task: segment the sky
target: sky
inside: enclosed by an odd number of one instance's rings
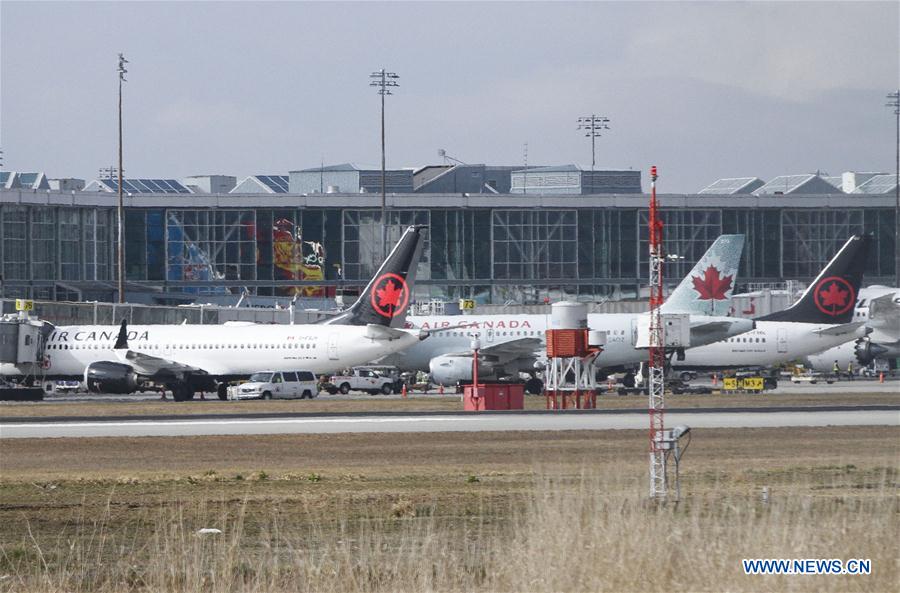
[[[24,2],[0,1],[0,140],[4,170],[43,171],[50,177],[96,178],[99,169],[115,164],[117,156],[117,53],[123,52],[130,63],[124,90],[124,167],[128,177],[176,178],[205,174],[285,174],[289,171],[345,162],[380,164],[380,100],[368,76],[382,67],[399,75],[399,87],[386,101],[387,167],[415,167],[443,162],[438,150],[467,163],[522,165],[536,165],[591,164],[590,140],[577,130],[577,117],[595,114],[609,117],[611,129],[596,141],[597,167],[644,170],[658,165],[662,193],[695,192],[718,178],[844,171],[894,171],[895,121],[884,96],[900,85],[900,3],[896,2],[327,2]]]

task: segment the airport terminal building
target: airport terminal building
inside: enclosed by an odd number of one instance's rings
[[[241,295],[329,297],[340,287],[358,286],[371,275],[382,258],[380,196],[375,193],[292,193],[285,182],[284,191],[240,193],[155,192],[135,182],[125,199],[125,263],[129,299],[170,303],[199,298],[201,302]],[[388,249],[408,224],[428,226],[418,277],[418,298],[473,298],[482,303],[530,303],[566,297],[588,300],[635,297],[647,278],[647,195],[640,193],[541,193],[513,175],[511,193],[388,193]],[[798,193],[757,189],[752,194],[713,189],[695,194],[661,195],[667,251],[682,258],[667,266],[665,275],[673,284],[686,273],[714,239],[723,232],[747,234],[738,286],[812,279],[850,234],[869,231],[875,236],[865,283],[894,284],[895,214],[894,193]],[[113,300],[116,286],[116,194],[107,188],[97,191],[79,191],[21,187],[0,189],[0,259],[3,268],[0,296],[58,300]]]

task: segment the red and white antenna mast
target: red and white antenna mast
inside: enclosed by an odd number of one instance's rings
[[[652,165],[650,173],[651,177],[651,195],[649,211],[649,277],[650,299],[648,390],[649,396],[650,441],[649,492],[651,498],[664,500],[667,494],[666,471],[666,451],[663,441],[664,436],[665,344],[664,326],[662,322],[661,309],[664,300],[663,289],[663,264],[665,257],[663,250],[663,224],[659,217],[656,193],[657,167]]]

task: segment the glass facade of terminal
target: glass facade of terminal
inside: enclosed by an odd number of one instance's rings
[[[447,298],[473,297],[483,302],[534,302],[564,296],[594,299],[611,295],[632,296],[647,279],[647,209],[620,207],[463,208],[422,206],[389,210],[388,250],[407,224],[428,226],[418,277],[420,297]],[[239,208],[168,207],[127,208],[125,223],[125,261],[128,283],[200,294],[234,294],[332,296],[336,284],[359,284],[372,274],[383,257],[379,208],[277,208],[248,206]],[[851,233],[872,232],[875,239],[867,270],[867,282],[894,283],[894,209],[885,207],[785,208],[668,208],[663,210],[667,252],[683,257],[666,267],[666,277],[674,282],[685,274],[720,233],[745,233],[747,237],[738,284],[777,282],[787,279],[811,280]],[[1,203],[0,208],[0,241],[4,295],[63,299],[68,287],[94,282],[115,284],[115,208],[101,206]]]

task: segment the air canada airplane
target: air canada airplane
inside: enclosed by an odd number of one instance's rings
[[[868,235],[855,235],[850,238],[809,286],[798,301],[787,309],[757,318],[755,330],[716,343],[686,350],[683,358],[675,357],[671,363],[675,370],[707,370],[767,367],[793,360],[863,337],[868,331],[863,320],[854,320],[854,306],[866,264],[869,242]]]
[[[429,370],[434,382],[449,385],[472,380],[471,343],[474,338],[480,340],[479,361],[479,375],[487,380],[495,380],[521,372],[533,375],[525,387],[532,393],[540,392],[543,383],[535,377],[536,363],[545,357],[542,351],[545,330],[550,327],[550,315],[466,315],[462,316],[410,316],[408,322],[411,326],[434,332],[432,339],[415,345],[403,353],[392,355],[382,362],[408,369]],[[752,320],[725,316],[729,308],[744,241],[744,235],[722,235],[717,239],[665,302],[663,312],[690,314],[691,344],[706,344],[751,330],[754,325]],[[629,314],[588,314],[588,327],[607,332],[606,344],[599,360],[604,367],[615,368],[625,365],[635,365],[647,358],[646,349],[636,348],[639,321],[646,313]]]
[[[843,372],[852,363],[857,369],[867,365],[876,360],[885,360],[893,367],[893,361],[900,357],[900,289],[883,286],[871,286],[860,290],[854,313],[854,320],[864,322],[873,331],[865,337],[845,343],[821,353],[808,356],[805,361],[810,368],[825,372],[831,372],[835,361]]]
[[[403,322],[413,289],[417,264],[421,250],[420,227],[408,227],[398,243],[354,304],[341,314],[352,325],[178,325],[122,326],[53,326],[46,340],[42,365],[47,378],[82,378],[89,390],[116,393],[132,393],[143,380],[165,385],[177,401],[190,400],[196,391],[215,391],[225,400],[227,382],[263,369],[287,371],[306,370],[319,374],[369,362],[385,355],[407,348],[427,336],[427,332],[393,327]],[[25,374],[29,369],[4,366],[1,374]]]

